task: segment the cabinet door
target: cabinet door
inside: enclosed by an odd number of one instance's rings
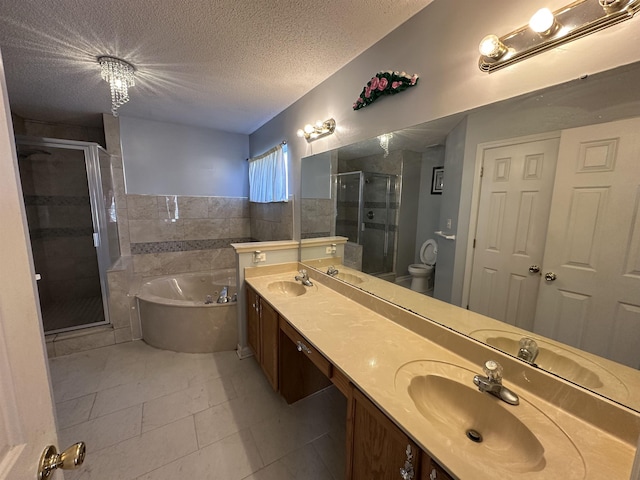
[[[257,361],[261,364],[260,335],[259,300],[256,292],[251,287],[247,286],[246,292],[247,329],[247,341],[248,345],[253,351]]]
[[[423,451],[421,462],[421,473],[420,480],[454,480],[445,470],[426,454]]]
[[[265,300],[260,299],[261,347],[262,360],[261,365],[266,376],[274,390],[278,392],[278,358],[279,317],[278,314]]]
[[[352,397],[351,413],[352,417],[350,426],[349,439],[351,451],[348,461],[348,480],[402,480],[401,469],[406,467],[406,463],[409,459],[415,471],[413,478],[417,480],[419,476],[419,466],[418,462],[420,453],[415,444],[369,400],[359,390],[354,389]],[[411,454],[408,459],[408,450]]]

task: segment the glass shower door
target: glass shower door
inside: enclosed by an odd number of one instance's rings
[[[341,173],[336,175],[336,235],[347,237],[349,242],[360,243],[360,228],[362,221],[362,214],[361,203],[363,179],[362,172],[349,172],[347,173]]]
[[[371,173],[365,171],[364,176],[363,199],[362,203],[363,211],[363,228],[361,234],[361,243],[363,247],[363,263],[362,268],[363,272],[376,275],[392,272],[395,247],[395,220],[397,208],[395,200],[396,180],[394,175]]]
[[[106,305],[106,269],[110,266],[108,238],[101,234],[101,224],[106,231],[106,210],[102,208],[103,198],[98,146],[80,142],[56,143],[55,141],[30,143],[19,140],[17,146],[19,168],[35,268],[40,277],[38,288],[45,333],[61,332],[83,327],[109,323]]]

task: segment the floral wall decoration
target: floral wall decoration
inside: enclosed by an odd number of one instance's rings
[[[353,105],[354,110],[360,109],[372,103],[381,96],[386,95],[392,95],[403,91],[417,84],[419,77],[417,74],[409,75],[405,72],[389,71],[384,71],[376,74],[366,85]]]

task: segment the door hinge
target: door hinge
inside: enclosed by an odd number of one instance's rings
[[[472,248],[475,249],[476,247],[476,240],[474,237],[473,242]]]
[[[484,168],[482,165],[480,172],[480,176],[482,179],[484,172]]]

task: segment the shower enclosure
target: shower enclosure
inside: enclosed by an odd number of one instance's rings
[[[16,136],[19,169],[34,263],[38,282],[38,290],[45,334],[56,333],[85,327],[109,323],[107,303],[108,291],[106,271],[120,256],[110,156],[101,147],[93,143]]]
[[[347,237],[349,241],[362,245],[362,271],[374,275],[380,275],[394,271],[394,261],[396,240],[398,203],[398,176],[395,175],[359,171],[336,174],[335,179],[336,203],[336,235]]]

